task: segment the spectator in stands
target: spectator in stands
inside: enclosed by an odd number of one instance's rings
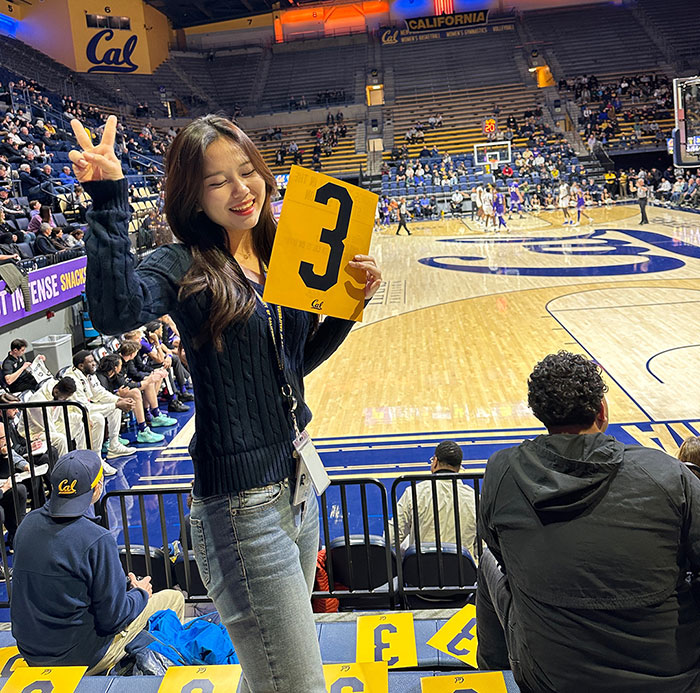
[[[47,205],[41,205],[39,208],[38,213],[31,216],[27,230],[30,232],[38,233],[42,223],[46,223],[50,225],[50,228],[54,228],[56,225],[54,218],[51,212],[51,208]]]
[[[19,392],[27,390],[36,390],[38,383],[33,374],[29,372],[34,362],[27,361],[24,355],[28,344],[27,340],[21,339],[14,339],[10,345],[10,350],[7,355],[2,364],[2,377],[4,382],[4,386],[11,392]],[[45,357],[40,353],[35,360],[41,361],[45,361]]]
[[[146,421],[144,409],[144,404],[140,389],[137,383],[129,382],[122,372],[122,359],[120,355],[112,353],[104,356],[99,362],[95,375],[104,389],[124,399],[131,399],[134,403],[133,411],[135,415],[138,429],[136,443],[153,444],[161,442],[165,439],[162,434],[154,433],[149,427]]]
[[[700,478],[700,437],[696,436],[690,436],[684,440],[678,452],[678,458],[681,462],[685,463],[688,467],[696,476]]]
[[[68,234],[64,234],[63,239],[66,244],[69,248],[84,248],[84,243],[83,239],[84,235],[84,231],[80,228],[76,228]]]
[[[446,479],[437,482],[435,499],[433,494],[431,481],[420,481],[415,487],[417,508],[418,532],[415,527],[413,492],[410,487],[405,490],[397,504],[398,533],[395,542],[404,549],[415,544],[417,534],[422,542],[436,542],[434,511],[437,507],[441,543],[456,544],[456,522],[454,496],[452,482]],[[469,550],[476,559],[476,533],[475,494],[472,488],[458,480],[454,488],[457,493],[461,546]],[[460,472],[463,455],[460,447],[455,441],[445,440],[438,444],[433,455],[430,459],[430,470],[433,475],[451,474]]]
[[[685,574],[700,572],[700,480],[670,456],[656,449],[625,445],[605,433],[609,417],[605,383],[596,364],[582,356],[562,351],[548,356],[536,365],[528,380],[528,402],[535,416],[546,425],[548,433],[493,454],[488,462],[480,500],[479,531],[487,546],[480,561],[477,600],[478,665],[482,669],[512,668],[520,689],[542,693],[562,693],[605,689],[622,693],[667,691],[691,693],[700,687],[700,607]]]
[[[47,423],[43,417],[43,409],[37,408],[29,409],[29,438],[33,441],[37,440],[47,445],[50,439],[51,446],[55,447],[58,456],[66,454],[70,448],[68,437],[70,433],[70,443],[80,449],[85,449],[86,443],[81,412],[78,407],[72,406],[67,409],[70,430],[66,430],[66,425],[63,408],[57,406],[47,408]],[[54,401],[62,402],[75,400],[76,385],[74,379],[70,377],[63,377],[56,380],[49,380],[42,384],[36,392],[27,401],[36,403]]]
[[[136,403],[130,398],[123,398],[108,391],[100,384],[95,375],[96,363],[92,354],[85,349],[74,354],[73,367],[66,375],[74,379],[77,388],[75,398],[88,409],[90,422],[90,434],[93,451],[100,452],[105,435],[105,427],[108,428],[107,460],[135,454],[135,450],[123,444],[120,440],[119,434],[121,427],[121,412],[128,412],[134,409]],[[116,473],[115,469],[105,462],[105,473],[109,475]]]
[[[55,252],[66,250],[70,247],[66,242],[64,238],[63,229],[60,227],[56,227],[51,230],[50,239],[51,243],[55,249]]]
[[[140,344],[135,341],[125,341],[120,346],[118,351],[125,364],[125,374],[127,381],[138,387],[141,391],[147,408],[146,419],[150,415],[150,428],[171,426],[177,424],[177,420],[162,413],[158,406],[158,393],[163,382],[168,377],[165,368],[154,370],[142,370],[137,362],[136,357],[140,350]]]
[[[4,425],[0,424],[0,517],[7,532],[6,543],[11,553],[13,550],[15,534],[20,523],[25,516],[27,504],[27,487],[19,481],[15,483],[15,491],[12,490],[12,481],[9,476],[21,470],[16,467],[18,461],[14,454],[12,465],[9,461],[7,439]],[[16,493],[17,499],[16,505],[13,497]],[[4,579],[4,574],[0,574],[0,579]],[[25,461],[20,457],[21,462]]]
[[[14,563],[13,597],[11,607],[12,630],[21,654],[30,665],[45,667],[74,665],[89,667],[88,675],[104,674],[125,655],[125,647],[147,626],[149,618],[160,609],[173,609],[181,621],[184,616],[184,598],[180,592],[167,589],[153,595],[150,576],[139,579],[132,573],[125,579],[116,544],[110,532],[95,522],[88,514],[93,503],[100,498],[103,488],[103,472],[99,456],[92,451],[72,451],[59,459],[50,477],[55,491],[44,507],[29,514],[20,529]]]
[[[461,192],[458,190],[452,194],[450,202],[451,211],[453,216],[461,216],[464,197]]]
[[[51,255],[56,253],[57,251],[51,240],[52,226],[48,223],[41,223],[39,227],[37,236],[34,245],[34,255]]]
[[[26,212],[17,201],[11,198],[9,190],[0,188],[0,204],[6,216],[11,218],[26,217]]]
[[[193,401],[193,397],[187,390],[187,386],[190,380],[190,375],[183,365],[179,357],[162,342],[163,326],[160,320],[150,322],[145,326],[144,335],[141,339],[141,351],[150,358],[155,367],[163,367],[167,370],[172,370],[178,389],[177,398],[182,402]]]
[[[82,152],[71,151],[76,173],[94,200],[88,246],[87,292],[92,322],[102,331],[117,331],[167,313],[174,317],[188,346],[188,359],[196,378],[198,434],[191,448],[195,471],[191,524],[196,558],[243,667],[243,675],[253,689],[325,693],[326,688],[309,595],[318,546],[318,509],[314,494],[306,497],[304,509],[292,504],[296,477],[290,402],[274,384],[282,374],[296,396],[298,425],[304,429],[311,415],[303,399],[303,377],[335,351],[353,324],[328,317],[312,332],[316,320],[310,314],[256,302],[254,289],[261,292],[275,227],[269,201],[276,183],[260,152],[242,131],[222,117],[210,115],[191,121],[173,141],[167,159],[165,203],[168,221],[180,243],[159,248],[136,268],[128,249],[128,214],[124,214],[126,187],[121,166],[112,149],[116,119],[110,116],[102,143],[93,148],[79,122],[72,123]],[[365,299],[370,299],[381,285],[381,274],[372,257],[356,255],[348,267],[363,274]],[[284,375],[271,347],[273,334],[284,336]],[[273,383],[274,401],[265,394],[268,382]]]
[[[8,430],[14,471],[25,472],[30,469],[29,459],[33,460],[34,468],[38,473],[39,467],[45,465],[49,471],[58,458],[58,452],[55,446],[47,447],[45,442],[40,439],[34,439],[29,445],[27,437],[21,433],[18,427],[18,421],[22,426],[24,422],[18,408],[11,408],[6,410],[8,421]],[[48,472],[44,477],[36,476],[35,481],[36,493],[30,495],[33,510],[43,505],[46,496],[42,482],[42,477],[46,482],[46,489],[50,489],[50,482]],[[20,402],[19,398],[11,393],[0,393],[0,404],[12,405]],[[29,494],[32,483],[31,478],[22,482]],[[0,421],[0,436],[4,435],[4,427]],[[3,451],[0,445],[0,453],[7,456],[7,450]]]

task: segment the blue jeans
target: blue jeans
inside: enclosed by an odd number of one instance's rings
[[[201,577],[226,626],[243,669],[240,691],[258,693],[303,691],[307,693],[325,693],[326,689],[310,595],[314,580],[319,537],[318,503],[313,493],[303,508],[292,505],[293,490],[288,480],[261,488],[206,498],[194,498],[191,513],[192,542]]]

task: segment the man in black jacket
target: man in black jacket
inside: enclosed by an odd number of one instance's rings
[[[561,351],[538,362],[528,381],[529,404],[536,417],[545,424],[549,433],[495,453],[488,461],[480,507],[479,531],[488,548],[480,559],[477,603],[478,664],[483,669],[511,668],[523,693],[570,693],[588,690],[622,693],[687,693],[700,690],[700,601],[695,601],[693,575],[700,571],[700,481],[674,458],[658,450],[623,444],[604,433],[608,424],[607,389],[595,364],[582,356]]]

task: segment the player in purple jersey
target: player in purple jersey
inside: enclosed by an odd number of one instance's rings
[[[509,219],[512,218],[513,211],[517,208],[520,218],[524,218],[523,209],[523,196],[519,188],[519,184],[515,181],[509,182],[510,195],[510,208]]]
[[[585,208],[585,198],[583,190],[579,184],[573,183],[571,186],[571,195],[576,201],[577,215],[577,219],[574,225],[580,225],[581,216],[585,216],[588,221],[588,224],[592,224],[593,220],[584,210]]]
[[[505,195],[500,191],[495,191],[494,200],[494,211],[498,222],[497,230],[498,232],[502,226],[507,233],[509,231],[504,217],[505,211]]]

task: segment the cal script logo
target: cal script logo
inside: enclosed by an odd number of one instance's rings
[[[58,487],[58,491],[60,495],[71,495],[76,493],[75,487],[77,483],[77,479],[69,482],[66,478],[59,483]]]
[[[317,310],[321,310],[323,305],[323,301],[315,300],[313,300],[311,304],[311,308]]]
[[[135,72],[139,67],[133,63],[131,59],[139,38],[134,34],[129,37],[124,44],[123,48],[109,46],[99,58],[98,53],[101,49],[101,43],[104,38],[104,43],[111,42],[114,36],[114,31],[110,29],[104,29],[93,36],[86,47],[86,57],[93,66],[87,72]]]
[[[381,43],[390,45],[399,43],[399,34],[398,30],[387,30],[382,34]]]

